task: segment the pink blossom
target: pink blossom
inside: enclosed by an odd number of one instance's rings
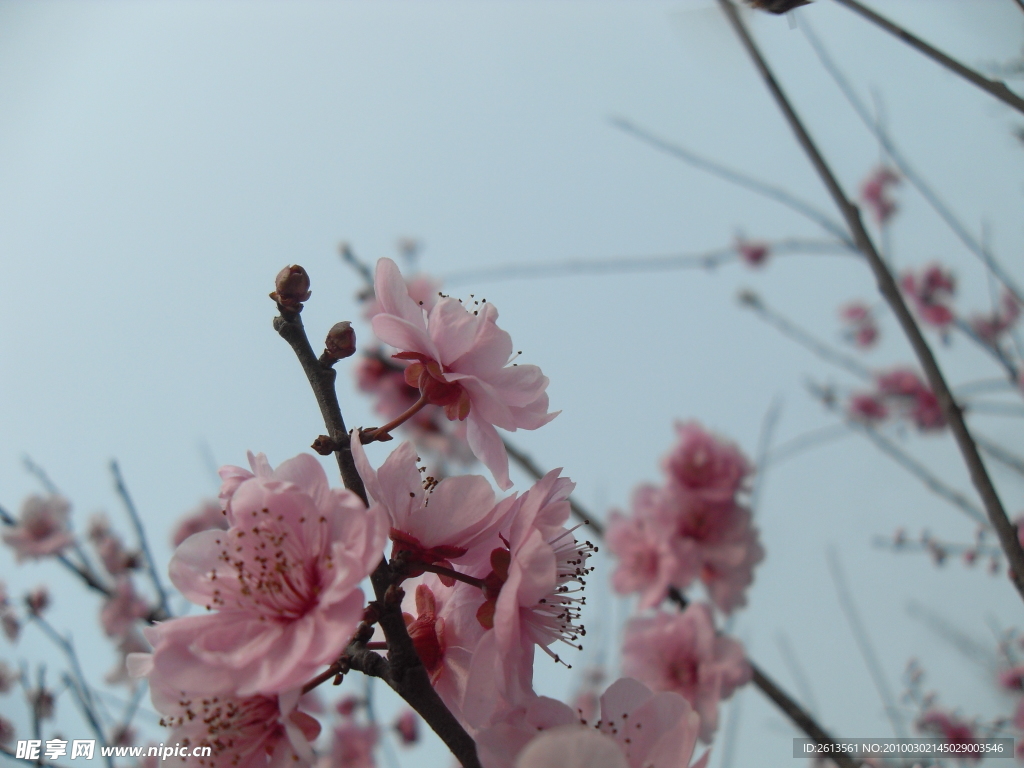
[[[687,701],[676,693],[667,692],[655,694],[636,679],[622,678],[609,687],[600,698],[601,719],[591,727],[575,718],[570,708],[560,702],[536,696],[527,706],[510,712],[505,720],[479,733],[477,737],[480,759],[484,768],[667,768],[685,768],[690,762],[698,736],[699,718]],[[691,768],[703,768],[707,762],[707,753]]]
[[[663,465],[670,481],[707,500],[721,502],[731,500],[742,488],[752,469],[743,454],[737,446],[706,431],[695,420],[684,423],[677,422],[678,443],[664,460]]]
[[[1015,691],[1024,691],[1024,665],[1019,665],[1014,667],[1000,671],[998,677],[999,682],[1002,687],[1008,690]]]
[[[402,712],[395,721],[394,726],[394,730],[396,731],[403,746],[410,746],[419,742],[419,718],[413,710],[407,709]]]
[[[474,547],[492,536],[505,517],[509,504],[495,505],[494,491],[486,478],[476,475],[449,477],[433,484],[423,480],[418,468],[416,450],[408,441],[392,452],[376,472],[370,464],[357,434],[351,442],[353,458],[370,498],[386,510],[390,519],[390,538],[394,543],[391,558],[400,557],[410,565],[409,576],[416,576],[423,571],[415,568],[416,563],[437,564],[450,568],[453,560],[457,561]]]
[[[764,550],[758,539],[756,530],[748,526],[745,531],[746,539],[743,558],[737,563],[730,560],[718,560],[706,558],[701,570],[700,578],[704,584],[711,602],[724,613],[728,614],[746,604],[746,592],[752,583],[754,567],[764,559]]]
[[[334,729],[330,756],[320,761],[321,768],[375,768],[374,751],[379,740],[379,733],[375,725],[362,725],[352,722],[346,722]]]
[[[118,660],[114,667],[109,670],[104,679],[110,685],[128,683],[134,686],[137,681],[128,674],[127,663],[127,657],[131,654],[145,654],[150,651],[150,647],[138,629],[133,626],[121,636],[118,642]]]
[[[302,685],[325,665],[337,658],[361,619],[364,600],[359,584],[379,562],[387,530],[386,514],[378,506],[366,511],[361,500],[350,491],[329,488],[323,469],[314,457],[302,454],[272,470],[264,455],[249,457],[254,473],[233,466],[221,469],[229,530],[209,530],[192,535],[179,546],[169,566],[172,581],[187,599],[214,612],[205,615],[180,617],[145,630],[154,647],[152,664],[155,674],[170,687],[197,693],[273,694]]]
[[[400,350],[397,357],[413,361],[405,371],[407,382],[416,386],[429,403],[443,407],[449,420],[467,420],[467,437],[472,451],[492,473],[501,488],[507,490],[512,484],[508,476],[508,457],[495,426],[510,431],[539,428],[558,414],[548,412],[547,379],[537,366],[510,364],[513,350],[510,336],[496,325],[497,311],[492,304],[481,301],[470,309],[451,297],[441,298],[427,314],[423,306],[413,299],[395,263],[389,259],[379,259],[375,278],[375,292],[383,311],[372,318],[374,332],[384,342]]]
[[[946,421],[937,398],[932,391],[914,371],[901,368],[876,375],[876,380],[879,393],[886,397],[891,404],[923,431],[937,430],[946,427]]]
[[[172,545],[176,548],[190,536],[201,531],[212,530],[228,530],[228,524],[225,512],[217,500],[205,499],[192,510],[180,518],[172,536]]]
[[[130,577],[122,576],[116,583],[112,596],[105,602],[100,615],[101,623],[106,634],[110,637],[122,637],[131,630],[134,625],[135,621],[146,616],[150,610],[148,603],[136,593]]]
[[[744,262],[751,267],[758,267],[764,264],[767,260],[770,254],[770,247],[768,243],[761,241],[751,241],[740,239],[736,245],[737,250]]]
[[[514,704],[532,693],[533,645],[537,645],[558,662],[561,657],[549,648],[557,641],[578,649],[578,638],[586,633],[579,621],[586,575],[592,570],[585,565],[594,549],[590,542],[577,542],[571,530],[557,527],[569,516],[567,500],[574,484],[558,477],[560,470],[553,470],[542,478],[528,491],[515,501],[506,545],[491,550],[490,569],[485,578],[485,601],[478,610],[477,617],[481,625],[492,630],[484,634],[474,651],[465,702],[466,715],[484,724],[498,704]],[[495,692],[501,701],[495,702]]]
[[[850,418],[869,423],[873,423],[883,421],[888,417],[889,413],[884,403],[878,396],[868,393],[861,393],[852,395],[847,406],[847,412]]]
[[[936,263],[925,266],[918,274],[908,270],[900,276],[900,287],[911,299],[922,322],[944,330],[953,322],[955,316],[949,305],[955,292],[956,284],[952,274]]]
[[[311,743],[320,733],[320,725],[313,717],[295,708],[301,693],[297,690],[272,696],[259,695],[248,697],[218,696],[204,697],[176,691],[157,682],[154,686],[151,676],[151,696],[154,706],[163,716],[161,724],[173,730],[165,741],[187,747],[211,747],[211,757],[183,757],[186,765],[210,768],[309,768],[314,759]]]
[[[693,603],[680,614],[658,613],[648,618],[634,618],[627,626],[623,649],[623,671],[658,691],[676,691],[692,705],[700,716],[700,739],[709,743],[718,724],[718,701],[732,694],[735,688],[748,682],[752,673],[741,644],[732,638],[716,634],[710,608],[705,604]]]
[[[890,195],[890,188],[900,183],[901,179],[895,171],[885,166],[878,166],[861,185],[861,198],[869,209],[878,224],[885,224],[899,208]]]
[[[4,542],[14,548],[17,562],[58,554],[75,542],[68,527],[70,506],[66,499],[58,495],[51,495],[44,497],[34,495],[29,497],[23,502],[19,521],[2,536]]]
[[[430,312],[442,296],[441,292],[442,282],[436,278],[424,273],[420,273],[407,278],[403,278],[410,298],[426,312]],[[363,318],[371,322],[374,316],[386,311],[375,295],[370,295],[364,303]]]

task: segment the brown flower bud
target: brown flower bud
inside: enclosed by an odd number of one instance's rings
[[[269,295],[281,305],[288,308],[297,308],[311,296],[309,276],[300,265],[290,265],[282,269],[278,274],[275,280],[275,291]]]
[[[354,354],[356,350],[356,334],[349,321],[343,321],[335,324],[330,330],[325,341],[326,354],[336,360],[347,358]]]
[[[37,587],[27,594],[25,599],[29,612],[34,616],[40,616],[50,603],[49,590],[43,585]]]

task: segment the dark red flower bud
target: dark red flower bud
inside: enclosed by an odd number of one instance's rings
[[[300,265],[291,265],[284,268],[279,272],[275,280],[275,291],[269,295],[281,305],[288,308],[296,308],[311,297],[309,276]]]
[[[329,331],[325,341],[326,354],[337,360],[349,357],[356,352],[356,334],[349,321],[342,321],[334,325]]]

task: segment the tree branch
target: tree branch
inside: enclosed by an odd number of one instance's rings
[[[798,140],[842,214],[858,248],[865,256],[875,275],[881,293],[889,304],[913,347],[957,443],[974,484],[983,502],[989,519],[996,531],[1010,564],[1010,577],[1024,599],[1024,552],[1018,539],[1016,527],[1011,524],[964,420],[962,411],[955,401],[927,342],[905,303],[893,276],[876,249],[861,220],[859,210],[848,199],[782,90],[730,0],[718,0],[719,4],[748,52]],[[853,0],[836,0],[847,4]]]
[[[382,677],[424,720],[439,736],[465,768],[479,768],[475,743],[447,708],[436,692],[408,634],[401,610],[401,590],[394,587],[395,576],[386,558],[382,559],[370,577],[375,595],[380,625],[388,642],[389,652],[387,660],[372,651],[365,652],[384,662],[386,669],[369,656],[357,655],[351,668],[364,665],[370,674]],[[329,434],[336,447],[335,453],[344,485],[367,502],[364,485],[355,466],[350,447],[351,437],[345,426],[334,385],[336,374],[330,364],[320,362],[310,345],[300,317],[301,304],[297,311],[278,304],[279,316],[274,319],[274,328],[291,346],[305,373],[315,396]]]

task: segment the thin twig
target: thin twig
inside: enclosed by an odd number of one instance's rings
[[[519,263],[450,273],[442,276],[446,285],[455,285],[473,282],[565,276],[584,274],[614,274],[668,271],[682,269],[712,269],[740,258],[736,244],[701,252],[584,259],[571,259],[555,262],[528,264]],[[771,255],[836,253],[850,255],[850,248],[842,243],[828,240],[790,238],[766,243]]]
[[[845,244],[851,249],[856,250],[855,244],[841,225],[826,214],[781,188],[755,178],[698,155],[683,147],[661,138],[623,117],[613,117],[609,120],[616,127],[640,139],[646,143],[693,166],[780,203],[810,220]]]
[[[1024,100],[1006,86],[1004,82],[991,80],[950,57],[893,22],[883,17],[855,0],[835,0],[840,4],[854,11],[954,73],[1018,111],[1024,114]]]
[[[439,736],[465,768],[480,768],[475,743],[437,694],[408,634],[401,610],[400,592],[388,592],[394,582],[392,570],[386,558],[382,559],[370,576],[376,600],[380,626],[388,643],[389,653],[387,659],[374,652],[349,646],[346,653],[350,667],[382,678],[410,705]],[[329,434],[337,446],[335,453],[344,485],[366,502],[368,497],[353,460],[350,445],[351,438],[344,423],[334,384],[336,373],[329,364],[320,362],[312,350],[298,311],[278,305],[279,314],[273,323],[275,329],[290,345],[305,373],[315,396]]]
[[[158,598],[159,620],[168,618],[172,615],[168,604],[166,592],[161,581],[155,559],[152,555],[140,516],[125,484],[117,459],[110,461],[110,469],[114,479],[116,490],[128,513],[136,533],[142,552],[147,564],[147,569],[153,586]]]
[[[46,472],[41,466],[37,464],[27,454],[22,456],[22,462],[27,472],[33,476],[43,487],[46,492],[52,495],[61,495],[59,488],[55,485]]]
[[[515,461],[534,479],[538,480],[546,474],[530,456],[503,438],[503,443],[507,453]],[[597,520],[580,505],[571,499],[569,501],[572,514],[579,520],[587,525],[598,536],[604,537],[605,527],[603,523]]]
[[[1013,470],[1019,474],[1024,476],[1024,459],[1023,459],[997,443],[982,435],[975,433],[975,439],[981,449],[987,454],[1007,467]]]
[[[953,397],[929,346],[905,302],[894,277],[880,256],[864,226],[858,208],[850,202],[775,78],[730,0],[717,0],[756,66],[803,149],[841,212],[858,248],[865,256],[875,275],[880,291],[898,319],[916,354],[964,459],[972,480],[984,504],[987,515],[998,536],[1010,564],[1010,578],[1024,599],[1024,552],[1018,539],[1016,528],[1011,523],[968,429],[961,410]],[[847,4],[852,0],[839,0]]]
[[[789,670],[792,677],[811,714],[817,715],[818,705],[812,689],[804,671],[786,635],[780,632],[776,636],[776,642],[784,663]]]
[[[763,320],[776,328],[785,335],[827,362],[831,363],[864,380],[872,381],[874,377],[869,368],[853,357],[837,349],[815,337],[770,307],[758,296],[750,291],[743,291],[740,296],[740,305],[750,309]]]
[[[805,432],[794,437],[774,449],[767,457],[767,465],[772,467],[801,453],[813,447],[851,435],[850,430],[845,425],[830,425]]]
[[[837,550],[830,546],[827,552],[827,560],[834,587],[842,610],[884,707],[888,718],[896,736],[900,738],[906,738],[908,734],[902,714],[898,707],[868,634],[861,619],[848,587]]]
[[[807,39],[825,69],[835,82],[862,122],[881,144],[892,161],[903,175],[969,250],[974,253],[1016,298],[1023,305],[1024,296],[1013,280],[994,257],[986,244],[973,236],[928,183],[917,172],[894,143],[883,125],[874,119],[845,76],[832,59],[804,15],[798,15],[799,24]]]

